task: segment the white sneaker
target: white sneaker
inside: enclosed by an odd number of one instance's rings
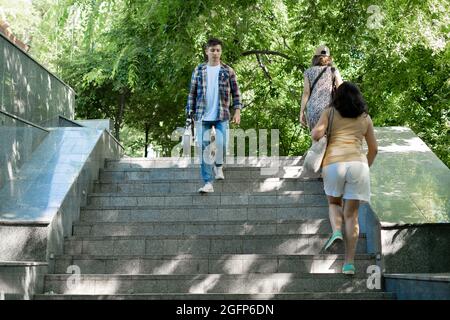
[[[214,192],[213,186],[212,183],[209,182],[207,183],[197,191],[200,193],[210,193]]]
[[[214,166],[215,179],[218,180],[224,180],[223,166],[219,167]]]

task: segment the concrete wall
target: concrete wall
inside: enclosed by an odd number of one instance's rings
[[[44,284],[44,277],[48,272],[47,263],[23,262],[24,263],[14,262],[15,263],[7,262],[0,262],[0,300],[4,299],[6,300],[19,299],[30,300],[34,294],[43,292]]]
[[[92,185],[104,163],[105,158],[119,158],[123,149],[107,130],[93,128],[85,128],[70,120],[74,119],[75,93],[70,87],[6,38],[0,33],[0,213],[0,298],[27,298],[30,294],[42,292],[42,276],[53,269],[53,256],[63,252],[64,237],[71,235],[73,221],[78,220],[80,207],[85,204],[87,195],[92,189]]]
[[[403,300],[450,300],[450,273],[446,274],[390,274],[385,276],[385,284],[386,290],[395,294],[396,299]]]
[[[43,127],[54,127],[58,126],[60,114],[70,119],[74,119],[75,99],[75,92],[61,80],[37,62],[30,56],[9,41],[5,36],[0,33],[0,110],[6,111]]]
[[[0,113],[0,189],[10,180],[14,179],[21,166],[27,161],[34,150],[48,133],[43,130],[38,127],[58,127],[60,123],[60,114],[73,120],[75,104],[75,93],[71,88],[37,62],[30,56],[8,40],[4,35],[0,33],[0,110],[6,113]],[[36,125],[31,125],[7,115],[7,113]]]
[[[121,154],[121,148],[109,133],[105,131],[86,128],[59,128],[51,131],[47,139],[41,143],[28,162],[24,165],[17,178],[0,191],[0,256],[0,261],[46,261],[51,252],[55,254],[62,252],[61,241],[65,235],[71,234],[72,222],[78,219],[80,206],[85,204],[87,194],[91,191],[93,181],[97,179],[99,170],[103,166],[105,158],[119,158]]]
[[[450,272],[450,224],[432,224],[428,225],[421,225],[400,227],[388,228],[383,228],[381,232],[383,256],[384,272],[389,273],[443,273]]]
[[[379,220],[377,216],[373,211],[368,203],[364,203],[360,205],[358,217],[360,229],[360,233],[366,234],[367,244],[367,253],[381,256],[382,249],[380,232],[381,230],[381,225]]]
[[[98,177],[99,169],[103,167],[105,158],[120,158],[123,149],[111,135],[105,130],[98,129],[82,128],[62,128],[52,129],[47,138],[42,142],[22,168],[17,178],[0,190],[0,257],[0,261],[28,261],[41,262],[46,264],[45,272],[52,273],[54,268],[54,256],[63,253],[64,238],[71,235],[73,222],[79,219],[80,207],[86,205],[87,194],[92,191],[93,183]],[[0,284],[8,282],[8,286],[4,286],[3,292],[13,297],[24,293],[19,271],[20,263],[14,270],[11,263],[8,268],[0,268]],[[40,292],[39,281],[36,281],[34,287],[27,289],[35,292]],[[13,277],[17,280],[14,286],[10,283]]]
[[[376,135],[379,145],[379,153],[371,169],[371,181],[372,197],[370,206],[362,206],[359,212],[373,220],[366,225],[373,225],[367,229],[368,246],[373,245],[368,252],[382,252],[382,268],[385,273],[421,273],[450,272],[450,199],[450,171],[420,138],[415,135],[409,128],[401,127],[375,128]]]

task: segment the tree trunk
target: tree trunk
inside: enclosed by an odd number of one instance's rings
[[[118,119],[116,118],[115,117],[114,124],[114,135],[117,140],[120,141],[120,124]]]
[[[118,113],[115,119],[115,136],[118,141],[120,141],[120,129],[122,124],[124,111],[125,107],[125,100],[126,98],[125,93],[121,93],[119,97],[119,108]]]
[[[145,125],[145,143],[144,147],[145,149],[144,153],[146,155],[143,157],[147,158],[148,154],[148,149],[147,151],[148,146],[148,142],[150,126],[149,125]]]

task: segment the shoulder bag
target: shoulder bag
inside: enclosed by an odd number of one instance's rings
[[[305,159],[303,165],[306,171],[316,173],[320,170],[326,150],[329,141],[331,136],[332,123],[334,114],[334,109],[332,106],[328,116],[328,124],[327,129],[325,134],[322,138],[317,141],[313,140],[312,145],[305,155]]]

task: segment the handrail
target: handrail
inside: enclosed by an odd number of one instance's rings
[[[31,122],[21,118],[13,114],[11,114],[5,111],[0,109],[0,113],[1,113],[18,121],[22,122],[26,124],[37,128],[47,132],[48,134],[50,131],[42,127]]]
[[[74,89],[67,84],[52,72],[47,69],[46,67],[41,64],[30,55],[21,48],[14,43],[9,39],[2,33],[0,31],[0,36],[7,41],[13,46],[19,50],[38,65],[39,66],[42,68],[65,86],[75,93]]]
[[[125,148],[109,130],[105,129],[105,130],[116,143],[124,150],[125,150]]]

